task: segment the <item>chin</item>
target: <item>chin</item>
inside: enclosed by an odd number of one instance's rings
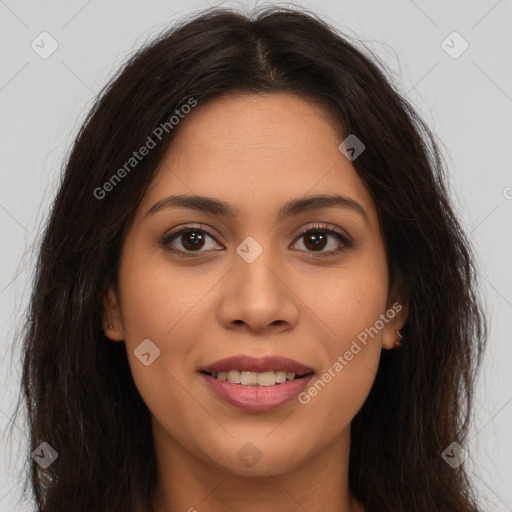
[[[258,439],[254,436],[251,442],[247,436],[241,441],[230,441],[225,447],[225,451],[213,454],[209,453],[207,457],[213,465],[223,470],[239,476],[266,477],[270,474],[275,475],[286,473],[294,470],[303,463],[305,451],[302,444],[299,452],[296,444],[287,446],[277,442],[273,443],[264,437],[269,435],[266,433]],[[218,449],[223,447],[217,445]]]

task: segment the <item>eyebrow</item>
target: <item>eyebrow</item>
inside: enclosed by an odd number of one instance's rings
[[[313,195],[291,200],[283,205],[278,212],[278,221],[306,212],[328,208],[336,207],[346,210],[350,210],[358,214],[362,217],[366,224],[370,224],[368,215],[362,206],[357,202],[349,197],[338,195]],[[196,210],[231,219],[235,218],[239,212],[229,203],[210,197],[198,195],[184,195],[172,195],[157,202],[143,215],[146,217],[163,210],[175,207],[187,208]]]

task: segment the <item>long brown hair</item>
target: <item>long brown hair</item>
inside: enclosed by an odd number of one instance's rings
[[[470,244],[453,211],[446,186],[445,166],[433,134],[398,90],[387,80],[384,66],[312,13],[273,6],[245,15],[230,9],[212,9],[187,18],[136,52],[101,93],[75,139],[41,244],[30,305],[23,332],[23,392],[32,449],[47,441],[58,453],[58,459],[45,469],[31,460],[27,476],[39,512],[148,511],[157,475],[149,412],[133,383],[124,344],[110,342],[104,335],[102,323],[102,298],[109,284],[116,284],[118,263],[123,237],[163,155],[173,139],[173,129],[165,130],[156,147],[100,199],[97,192],[146,142],[149,135],[192,97],[200,104],[227,94],[289,92],[327,106],[346,134],[354,134],[366,144],[366,150],[352,163],[375,201],[386,243],[390,280],[406,296],[409,309],[400,350],[383,351],[375,382],[368,398],[352,423],[349,482],[351,490],[370,512],[474,512],[479,509],[464,464],[453,469],[440,455],[454,441],[464,446],[471,414],[472,390],[486,340],[486,322],[477,296],[475,263]]]

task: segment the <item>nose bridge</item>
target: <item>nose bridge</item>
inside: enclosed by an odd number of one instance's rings
[[[230,284],[225,288],[220,307],[220,316],[225,327],[237,325],[241,322],[256,331],[283,324],[288,327],[296,323],[298,316],[297,308],[293,300],[293,294],[289,290],[283,279],[282,264],[277,256],[276,251],[265,245],[270,244],[270,235],[258,236],[259,240],[254,237],[247,237],[237,247],[232,270],[230,274]]]
[[[270,245],[270,236],[263,237],[259,236],[260,243],[255,237],[248,236],[237,246],[236,251],[238,258],[235,258],[235,272],[240,272],[242,283],[253,292],[257,292],[266,295],[270,292],[273,294],[276,293],[276,267],[280,264],[276,261],[275,254]]]

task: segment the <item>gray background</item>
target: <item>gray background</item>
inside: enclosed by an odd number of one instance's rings
[[[510,332],[512,328],[512,278],[508,270],[511,254],[512,177],[508,152],[512,135],[509,122],[512,111],[511,31],[512,1],[351,1],[303,0],[301,5],[315,11],[349,35],[359,38],[392,69],[397,84],[438,136],[447,161],[453,198],[466,230],[470,233],[478,256],[481,280],[490,322],[490,343],[477,392],[475,419],[468,447],[475,478],[490,511],[512,511],[512,454],[512,385]],[[178,1],[32,1],[0,0],[0,319],[2,347],[0,354],[0,435],[7,429],[19,391],[20,364],[18,351],[11,352],[13,338],[29,296],[34,254],[33,249],[58,182],[62,161],[96,93],[131,52],[177,18],[215,3]],[[0,509],[4,512],[34,510],[33,505],[16,506],[22,463],[34,448],[26,444],[25,424],[18,418],[14,442],[0,441]],[[48,59],[42,59],[30,46],[44,30],[50,33],[60,46]],[[453,58],[442,48],[442,41],[455,30],[470,44],[458,58]],[[225,2],[216,3],[249,9],[254,2]],[[447,42],[456,51],[462,46],[453,36]]]

